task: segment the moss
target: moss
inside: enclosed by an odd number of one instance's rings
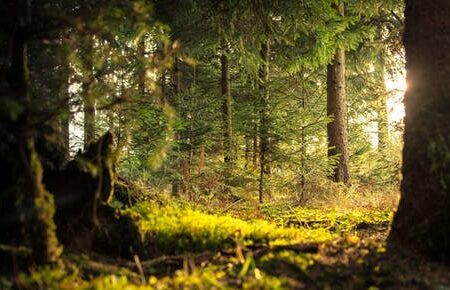
[[[202,251],[209,250],[214,251],[220,248],[232,247],[237,244],[244,245],[277,245],[290,243],[313,242],[324,242],[334,238],[333,234],[323,228],[312,229],[302,228],[280,227],[272,223],[262,220],[246,221],[226,215],[219,216],[177,206],[167,206],[159,207],[146,202],[129,209],[141,215],[140,227],[147,237],[147,241],[153,243],[159,251],[166,253],[172,253],[188,251]]]
[[[120,260],[103,259],[99,256],[95,256],[95,260],[90,260],[87,256],[82,259],[70,259],[71,272],[47,267],[39,268],[28,274],[20,274],[19,279],[20,286],[26,289],[70,289],[87,290],[126,289],[130,290],[173,289],[322,289],[331,287],[341,289],[366,289],[370,287],[387,288],[405,288],[418,281],[423,288],[437,288],[430,285],[448,285],[435,278],[428,280],[430,276],[422,278],[416,272],[408,274],[404,269],[405,265],[416,267],[423,264],[408,260],[399,263],[399,258],[391,253],[386,257],[379,240],[359,239],[344,232],[343,236],[331,231],[330,225],[341,225],[342,229],[355,229],[355,225],[363,223],[383,223],[390,220],[392,214],[388,212],[348,211],[322,211],[307,209],[295,209],[298,218],[308,222],[320,220],[325,227],[285,227],[263,220],[245,221],[225,215],[208,214],[174,203],[161,206],[146,201],[121,212],[139,221],[139,229],[144,232],[147,238],[147,246],[153,245],[158,251],[153,252],[158,258],[145,261],[145,257],[140,256],[144,270],[144,278],[137,271],[134,263],[121,264]],[[306,241],[319,242],[318,252],[309,253],[293,246]],[[195,255],[191,252],[210,250],[219,249],[221,252]],[[12,288],[13,284],[0,278],[0,286],[6,289]],[[113,237],[115,241],[129,234],[122,232]],[[187,252],[183,255],[166,256],[171,252]],[[424,275],[428,272],[421,267],[415,269]],[[165,256],[159,257],[160,251],[164,251]],[[447,277],[449,273],[443,272],[442,277]],[[279,243],[287,246],[275,247]],[[382,261],[382,257],[393,259]],[[150,266],[148,262],[158,261]]]
[[[42,182],[43,175],[43,171],[41,163],[34,147],[33,141],[29,139],[28,148],[30,156],[30,180],[33,193],[33,209],[35,216],[31,219],[27,221],[31,234],[29,238],[32,245],[33,256],[37,262],[42,264],[51,263],[55,264],[59,262],[59,259],[62,252],[62,246],[60,245],[56,235],[56,226],[53,219],[55,212],[55,208],[53,196],[46,190]]]
[[[337,232],[349,232],[374,226],[385,226],[387,227],[392,220],[393,216],[393,212],[389,210],[379,211],[357,210],[322,210],[298,208],[285,215],[280,218],[281,224],[307,227],[312,228],[325,228]]]

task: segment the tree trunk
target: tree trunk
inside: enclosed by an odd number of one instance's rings
[[[252,162],[253,168],[256,168],[258,164],[259,149],[258,134],[258,125],[256,120],[254,118],[252,121]]]
[[[333,59],[332,63],[327,66],[327,114],[335,119],[331,122],[327,124],[327,133],[329,146],[328,155],[329,157],[338,155],[338,160],[332,178],[336,182],[342,182],[347,185],[349,185],[349,177],[348,164],[349,160],[348,151],[347,113],[346,95],[345,86],[345,53],[343,49],[338,48]],[[338,8],[340,14],[344,15],[344,7],[341,3]]]
[[[175,56],[173,71],[173,77],[172,75],[174,90],[174,98],[173,103],[177,105],[179,102],[179,97],[181,90],[181,73],[179,65],[179,58]],[[174,177],[174,179],[172,182],[172,195],[179,196],[182,189],[182,180],[178,177]],[[179,174],[183,173],[182,172],[183,166],[183,161],[179,158],[181,158],[181,151],[182,150],[178,149],[178,154],[175,167]],[[177,133],[175,137],[175,142],[179,142],[181,138],[180,133]],[[178,110],[178,118],[180,118],[179,109]]]
[[[62,249],[56,235],[56,228],[53,219],[55,209],[52,195],[47,192],[42,181],[43,175],[42,165],[35,148],[35,139],[41,135],[40,128],[23,128],[24,132],[28,130],[29,134],[11,132],[11,135],[16,134],[17,141],[8,145],[14,148],[9,148],[10,152],[18,153],[17,162],[19,162],[18,171],[11,174],[16,177],[15,182],[20,182],[16,186],[17,193],[16,197],[20,205],[21,213],[25,229],[24,233],[31,248],[33,261],[39,265],[59,262]],[[27,43],[28,45],[27,32],[31,23],[31,12],[30,1],[20,0],[16,2],[16,17],[15,21],[18,25],[12,34],[12,47],[11,66],[9,78],[10,93],[22,101],[25,109],[30,100]],[[17,126],[23,126],[23,124],[13,124]]]
[[[259,135],[260,143],[259,157],[260,161],[259,193],[259,202],[262,203],[263,201],[264,194],[269,192],[265,185],[265,175],[267,174],[269,162],[267,160],[269,148],[269,132],[268,128],[269,124],[268,117],[268,97],[269,99],[268,90],[269,72],[269,68],[270,48],[269,41],[262,44],[261,51],[261,56],[263,61],[263,65],[260,71],[261,83],[261,92],[260,115]]]
[[[425,1],[415,0],[406,0],[405,14],[406,18],[404,40],[406,52],[406,63],[408,87],[405,97],[405,108],[406,112],[405,125],[401,192],[402,194],[398,210],[394,218],[389,240],[390,244],[420,252],[431,258],[450,264],[450,102],[450,53],[450,1],[446,0]]]
[[[306,155],[307,151],[306,136],[306,128],[305,123],[304,125],[302,121],[301,132],[301,146],[300,155],[301,153],[300,162],[300,171],[301,169],[300,178],[300,198],[298,199],[302,204],[305,200],[305,193],[306,175],[305,177],[306,169]],[[306,92],[303,92],[303,95],[301,103],[303,111],[305,110],[306,104]]]
[[[27,238],[30,242],[32,250],[32,255],[33,261],[41,265],[46,264],[59,264],[62,248],[59,243],[56,233],[56,226],[54,220],[55,209],[54,198],[45,188],[43,181],[43,169],[34,145],[34,139],[27,140],[26,148],[22,147],[23,157],[23,162],[28,162],[27,167],[28,174],[27,183],[24,187],[28,195],[25,198],[23,210],[25,218],[25,225]]]
[[[226,170],[229,174],[232,169],[232,164],[234,160],[233,138],[232,121],[232,98],[231,93],[230,80],[229,61],[226,52],[223,52],[220,59],[221,63],[221,81],[222,103],[223,132],[223,147],[224,159]]]

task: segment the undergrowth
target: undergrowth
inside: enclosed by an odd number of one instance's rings
[[[166,199],[161,203],[144,201],[122,211],[135,216],[150,254],[149,261],[122,261],[100,256],[91,257],[74,254],[65,256],[66,269],[38,268],[27,274],[22,273],[15,278],[15,282],[0,276],[0,289],[13,289],[15,285],[22,289],[80,289],[84,290],[187,289],[381,289],[386,287],[409,289],[411,285],[419,285],[417,289],[443,287],[450,284],[444,270],[418,261],[412,261],[386,255],[385,239],[392,216],[391,210],[337,208],[324,210],[300,207],[285,203],[273,202],[260,206],[242,202],[235,204],[229,213],[214,213],[213,208]],[[258,216],[258,219],[241,220],[241,216]],[[367,230],[370,235],[362,235]],[[417,280],[419,272],[422,278]]]

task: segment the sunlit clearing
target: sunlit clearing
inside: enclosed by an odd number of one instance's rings
[[[386,86],[390,94],[387,102],[389,123],[391,124],[396,123],[402,121],[405,114],[403,99],[407,86],[405,72],[394,75],[392,78],[388,78],[385,80]]]

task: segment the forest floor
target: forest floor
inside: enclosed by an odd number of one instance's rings
[[[129,260],[110,257],[93,253],[65,252],[64,257],[66,269],[37,268],[30,274],[16,274],[14,284],[19,289],[226,289],[439,289],[450,289],[450,268],[386,249],[386,241],[393,212],[387,209],[320,209],[296,207],[285,202],[270,201],[262,207],[254,201],[239,201],[224,203],[219,206],[196,205],[186,202],[167,201],[160,203],[146,201],[121,211],[136,218],[149,255],[144,260],[137,256]],[[12,280],[0,276],[0,289],[13,288]]]

